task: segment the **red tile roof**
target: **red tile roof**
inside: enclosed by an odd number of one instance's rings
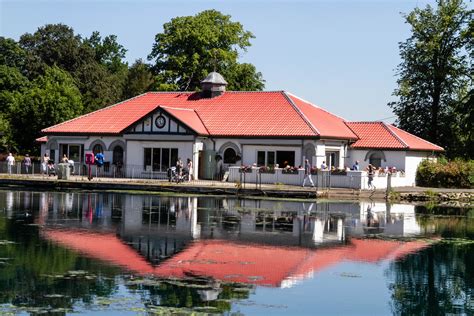
[[[108,107],[42,130],[47,134],[73,133],[78,134],[121,134],[130,126],[158,108],[168,109],[172,115],[187,125],[199,134],[218,136],[309,137],[313,136],[355,138],[354,134],[344,124],[344,120],[282,91],[275,92],[226,92],[218,97],[210,98],[200,98],[199,93],[159,92],[150,92]],[[187,109],[194,110],[195,114],[185,111],[179,111],[179,109]]]
[[[41,143],[46,143],[48,141],[48,137],[47,136],[43,136],[43,137],[38,138],[34,141]]]
[[[331,138],[350,139],[357,139],[358,137],[349,129],[345,123],[345,120],[311,103],[289,93],[288,94],[290,99],[301,113],[305,120],[312,126],[316,133],[323,137]]]
[[[226,136],[281,137],[315,137],[357,140],[351,148],[374,148],[443,151],[442,148],[390,125],[380,122],[347,122],[343,119],[290,93],[282,91],[270,92],[234,92],[230,91],[213,98],[201,98],[199,93],[191,92],[149,92],[125,101],[47,128],[41,131],[46,134],[88,134],[97,135],[104,134],[119,135],[123,133],[131,126],[159,108],[161,108],[193,130],[199,135]]]
[[[368,148],[391,149],[422,150],[423,151],[443,151],[443,148],[420,138],[384,122],[346,122],[347,126],[360,138],[350,146],[353,148]]]
[[[208,135],[209,133],[196,111],[192,109],[175,108],[169,107],[161,106],[162,109],[170,114],[174,117],[179,120],[193,130],[202,135]]]

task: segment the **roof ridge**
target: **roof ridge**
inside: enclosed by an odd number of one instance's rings
[[[286,92],[283,90],[277,90],[261,91],[249,90],[235,91],[231,90],[227,90],[221,95],[225,95],[227,93],[238,93],[236,94],[243,93],[277,93]],[[149,91],[145,93],[162,94],[191,94],[198,93],[201,91]]]
[[[382,121],[347,121],[347,123],[352,124],[357,124],[359,123],[364,124],[371,123],[373,124],[382,123]]]
[[[143,96],[148,94],[150,92],[146,92],[139,95],[133,97],[111,105],[105,107],[79,116],[62,122],[52,126],[50,126],[40,131],[44,133],[46,130],[54,128],[70,122],[72,122],[81,118],[83,118],[102,111],[113,107],[129,101]]]
[[[330,112],[322,107],[319,106],[311,102],[296,95],[290,92],[286,92],[296,98],[300,99],[302,101],[307,103],[312,106],[321,110],[327,113],[340,119],[345,122],[346,120],[342,117],[338,115],[331,112]]]
[[[163,108],[177,110],[181,110],[192,111],[195,109],[186,108],[182,108],[174,107],[163,105],[159,105],[160,108]]]
[[[204,122],[198,112],[194,109],[191,110],[194,111],[197,116],[201,122],[208,134],[208,135],[212,135],[211,134]]]
[[[303,113],[296,105],[286,91],[281,91],[285,98],[299,115],[303,120],[310,128],[315,133],[319,136],[321,135],[321,134],[317,128],[311,123]]]
[[[347,127],[348,129],[352,131],[352,132],[357,138],[357,140],[361,140],[361,138],[358,133],[349,126],[350,122],[344,121],[343,122]]]
[[[390,126],[395,128],[396,129],[404,132],[409,134],[414,137],[420,140],[428,143],[432,145],[437,147],[441,148],[445,149],[444,148],[431,142],[424,139],[401,129],[391,124],[387,124],[387,125],[391,125]]]
[[[400,142],[405,146],[405,148],[409,149],[410,148],[406,142],[402,139],[394,132],[388,127],[386,123],[382,122],[379,122],[386,130]]]

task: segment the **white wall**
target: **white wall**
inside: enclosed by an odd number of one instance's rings
[[[415,185],[416,171],[418,166],[421,162],[423,160],[429,158],[430,154],[430,152],[420,152],[410,151],[406,153],[406,165],[405,169],[406,175],[409,178],[412,185]]]
[[[191,141],[187,142],[158,141],[133,141],[127,141],[127,146],[126,165],[132,165],[143,166],[144,160],[144,148],[178,148],[178,155],[185,163],[188,158],[192,159],[193,155],[193,146],[194,142]],[[172,164],[175,162],[171,162]]]
[[[386,161],[382,161],[382,167],[388,166],[391,167],[395,167],[399,170],[405,170],[405,163],[406,151],[398,151],[380,150],[385,154]],[[363,170],[367,167],[369,163],[369,159],[364,160],[369,150],[359,150],[350,149],[348,152],[348,160],[346,165],[351,168],[355,161],[359,161],[360,168]]]

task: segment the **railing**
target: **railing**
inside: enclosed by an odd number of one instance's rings
[[[234,167],[229,167],[229,173],[226,181],[231,182],[227,185],[243,188],[252,188],[261,189],[263,184],[277,184],[302,186],[304,178],[304,169],[298,169],[293,173],[287,173],[281,168],[277,168],[270,170],[261,171],[259,167],[250,167],[245,170],[238,166]],[[91,174],[93,178],[112,178],[153,180],[179,182],[189,182],[195,184],[216,185],[223,186],[223,175],[214,175],[211,179],[201,180],[193,180],[189,181],[189,177],[184,175],[180,177],[176,175],[170,177],[167,172],[148,170],[144,169],[142,165],[125,165],[121,166],[106,164],[101,167],[94,165],[91,166]],[[315,187],[319,189],[338,188],[368,189],[368,177],[366,171],[348,171],[343,174],[333,174],[329,171],[319,171],[311,176]],[[58,168],[57,164],[50,164],[45,167],[42,163],[34,162],[28,168],[23,162],[17,162],[11,166],[7,165],[6,161],[0,162],[0,174],[23,175],[29,175],[56,176]],[[410,186],[414,185],[414,179],[408,178],[399,172],[391,175],[391,187]],[[88,166],[81,163],[76,163],[70,166],[72,176],[86,178],[89,176]],[[375,174],[373,181],[373,185],[378,189],[383,189],[387,187],[388,178],[386,174]]]
[[[229,167],[229,181],[239,183],[243,188],[250,187],[253,183],[258,189],[263,184],[271,184],[302,185],[304,178],[304,169],[298,169],[296,173],[285,173],[283,168],[276,168],[269,172],[268,171],[260,172],[260,168],[256,167],[249,167],[245,168],[237,167]],[[335,172],[318,170],[316,174],[311,175],[313,182],[318,189],[337,188],[368,189],[368,176],[366,171],[355,171]],[[413,182],[400,173],[394,173],[391,178],[391,187],[412,186]],[[375,174],[372,184],[377,188],[382,189],[387,187],[388,178],[386,174]]]
[[[170,178],[167,171],[156,171],[144,169],[143,165],[127,165],[119,166],[112,164],[104,164],[101,168],[96,165],[91,165],[91,174],[92,178],[108,178],[145,180],[170,181],[177,183],[190,182],[194,184],[216,185],[222,183],[222,179],[223,175],[213,175],[211,179],[201,180],[193,180],[189,181],[189,177],[186,171],[180,176],[176,174]],[[0,174],[22,175],[27,176],[40,176],[49,177],[56,176],[58,172],[58,164],[49,164],[45,166],[39,162],[33,162],[28,168],[21,162],[16,162],[9,168],[6,161],[0,161]],[[70,164],[71,175],[74,179],[80,177],[80,179],[89,177],[89,169],[88,165],[81,163]],[[229,186],[234,186],[234,184],[229,184]]]
[[[294,185],[301,186],[305,176],[304,169],[298,169],[290,171],[283,168],[277,168],[262,171],[259,167],[249,167],[245,168],[239,167],[229,167],[229,181],[238,183],[243,188],[251,188],[253,183],[257,189],[261,189],[262,184],[275,184]],[[331,173],[327,171],[323,171],[311,176],[315,187],[325,189],[331,187]],[[306,184],[310,187],[310,182]]]

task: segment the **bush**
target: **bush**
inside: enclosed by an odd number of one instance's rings
[[[441,159],[437,162],[430,161],[425,159],[418,167],[416,175],[416,182],[418,186],[433,187],[456,188],[474,188],[474,160],[465,161],[461,160],[446,161],[445,159]]]

